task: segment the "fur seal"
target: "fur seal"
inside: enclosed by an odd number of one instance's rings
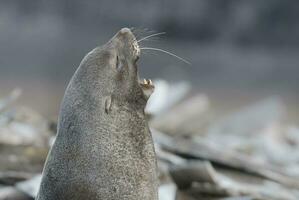
[[[57,138],[48,155],[43,172],[41,185],[36,200],[158,200],[158,186],[156,160],[153,143],[147,120],[145,116],[144,109],[148,99],[154,88],[150,80],[139,81],[137,62],[140,55],[140,49],[135,37],[129,28],[123,28],[107,43],[101,47],[97,47],[85,56],[72,78],[66,90],[61,106],[58,123]]]

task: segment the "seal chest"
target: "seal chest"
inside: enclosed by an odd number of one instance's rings
[[[158,200],[157,187],[158,183],[156,161],[152,138],[144,112],[145,105],[154,88],[151,80],[139,81],[137,62],[140,55],[140,49],[135,37],[128,28],[123,28],[106,44],[93,50],[85,56],[70,82],[66,90],[62,103],[59,117],[57,138],[48,156],[43,172],[43,176],[37,200],[80,200],[84,199],[95,200]]]

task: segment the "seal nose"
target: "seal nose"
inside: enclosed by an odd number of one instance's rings
[[[122,28],[120,31],[121,34],[126,34],[131,33],[131,30],[128,28]]]

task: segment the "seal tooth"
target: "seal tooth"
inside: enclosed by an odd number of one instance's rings
[[[153,85],[153,83],[151,79],[148,80],[149,85]]]
[[[143,81],[144,84],[148,84],[147,80],[145,78]]]

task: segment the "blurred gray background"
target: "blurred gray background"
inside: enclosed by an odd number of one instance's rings
[[[142,55],[139,64],[142,77],[153,78],[161,78],[174,82],[180,80],[186,80],[191,82],[195,92],[206,93],[210,98],[214,108],[224,112],[231,110],[261,98],[276,95],[281,96],[288,106],[291,116],[291,120],[298,121],[299,113],[298,109],[299,49],[299,1],[281,0],[262,1],[258,0],[184,0],[118,0],[114,1],[106,0],[99,1],[91,0],[87,1],[77,0],[29,0],[23,1],[11,0],[7,1],[3,0],[0,4],[0,96],[4,95],[16,87],[23,89],[24,94],[19,102],[38,110],[46,116],[53,117],[57,115],[63,92],[69,80],[85,54],[98,45],[105,44],[121,27],[134,27],[144,30],[142,36],[155,32],[164,31],[168,33],[159,39],[143,43],[143,46],[159,47],[173,52],[190,61],[192,66],[187,65],[178,60],[167,55],[155,52],[148,52]]]

